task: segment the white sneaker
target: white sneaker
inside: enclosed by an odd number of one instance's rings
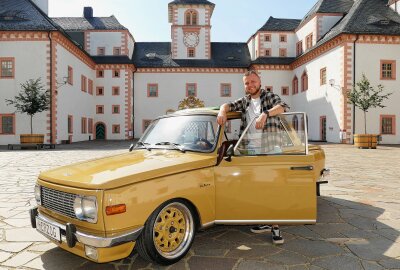
[[[280,245],[284,243],[284,239],[283,238],[280,230],[279,227],[274,227],[271,229],[272,243],[276,245]]]
[[[261,225],[253,227],[249,230],[254,233],[259,233],[257,234],[262,233],[269,232],[271,230],[271,226],[267,225]]]

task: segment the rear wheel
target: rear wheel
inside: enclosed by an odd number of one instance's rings
[[[178,261],[186,255],[194,239],[195,233],[195,220],[193,216],[193,211],[189,205],[182,200],[173,200],[175,201],[166,202],[155,210],[146,222],[145,227],[137,241],[136,246],[138,252],[140,256],[149,261],[164,265],[169,265]]]

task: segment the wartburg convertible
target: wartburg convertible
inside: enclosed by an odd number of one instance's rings
[[[124,258],[130,255],[134,248],[145,260],[164,265],[173,264],[185,256],[194,240],[196,232],[216,225],[281,224],[316,224],[319,186],[328,170],[324,169],[325,161],[324,151],[320,147],[308,144],[306,115],[302,113],[286,113],[279,116],[280,127],[274,131],[250,133],[252,121],[239,138],[240,112],[229,112],[227,125],[223,128],[216,123],[217,109],[202,108],[180,111],[160,117],[152,122],[138,142],[124,154],[83,162],[50,170],[39,175],[35,189],[35,196],[38,206],[30,211],[32,226],[63,249],[93,261],[101,263]]]

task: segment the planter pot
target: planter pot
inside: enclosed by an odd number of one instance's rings
[[[20,143],[23,144],[43,144],[44,142],[44,134],[20,134]]]
[[[378,135],[374,134],[354,134],[354,144],[356,147],[366,149],[364,148],[372,149],[376,149],[377,145],[378,137]]]

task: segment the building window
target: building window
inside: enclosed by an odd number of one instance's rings
[[[292,81],[292,94],[294,95],[298,93],[298,79],[296,75]]]
[[[396,78],[396,61],[394,60],[381,60],[380,63],[380,79],[383,80],[395,80]]]
[[[189,58],[191,58],[195,57],[195,48],[188,48],[187,50],[187,54]]]
[[[93,119],[92,118],[88,118],[88,132],[89,134],[93,133]]]
[[[303,52],[303,45],[302,41],[300,41],[296,43],[296,56],[298,56],[302,54]]]
[[[91,95],[93,95],[93,81],[90,79],[88,79],[88,93]]]
[[[99,114],[104,114],[104,105],[96,105],[96,113]]]
[[[112,105],[112,114],[119,114],[120,112],[120,105]]]
[[[120,76],[120,70],[118,69],[114,70],[112,72],[112,77],[115,78],[119,78]]]
[[[380,131],[382,135],[395,135],[396,133],[396,120],[395,115],[381,115],[380,118],[380,127],[381,125]]]
[[[73,68],[70,66],[68,66],[68,78],[67,83],[71,85],[73,85]]]
[[[265,37],[264,41],[265,39],[265,42],[271,42],[271,34],[266,34]]]
[[[265,90],[269,92],[273,92],[273,86],[265,86]]]
[[[312,33],[306,36],[306,48],[307,50],[311,48],[313,45],[313,35]]]
[[[269,57],[270,55],[271,57],[271,49],[269,48],[265,50],[265,56]]]
[[[282,57],[286,57],[287,55],[287,49],[285,48],[280,48],[279,51],[279,56]]]
[[[105,47],[98,47],[97,50],[97,55],[102,56],[106,55],[105,54]]]
[[[308,90],[308,76],[306,72],[304,72],[301,78],[302,85],[301,87],[302,91],[304,91]]]
[[[113,55],[121,55],[121,48],[119,47],[114,47],[113,50]]]
[[[281,34],[279,37],[280,42],[287,42],[287,35]]]
[[[326,83],[326,66],[324,69],[323,67],[320,71],[320,85],[325,85]]]
[[[151,124],[152,120],[144,119],[142,122],[142,132],[144,133],[149,126]]]
[[[86,134],[87,132],[87,119],[84,117],[82,117],[81,120],[81,132],[82,134]]]
[[[120,87],[116,86],[112,87],[112,94],[113,96],[117,96],[120,95]]]
[[[96,96],[103,96],[104,94],[104,87],[100,86],[98,87],[96,87]]]
[[[96,77],[99,78],[104,78],[104,70],[97,70],[96,73]]]
[[[85,92],[87,92],[87,78],[83,75],[81,75],[81,90]]]
[[[0,134],[3,135],[11,135],[15,134],[15,115],[13,114],[0,114]]]
[[[147,87],[147,97],[158,97],[158,84],[148,84]]]
[[[282,88],[282,95],[287,95],[285,96],[289,95],[289,87],[285,86],[283,87]]]
[[[0,58],[0,67],[1,69],[0,78],[7,79],[11,79],[15,77],[15,62],[14,58]]]
[[[188,25],[196,25],[198,24],[197,21],[198,16],[197,11],[193,10],[188,10],[187,12],[186,10],[185,17],[185,24]]]
[[[231,97],[231,84],[226,83],[222,83],[221,86],[221,97]]]
[[[186,95],[187,97],[192,96],[196,97],[197,95],[197,84],[193,83],[187,83],[186,86]]]
[[[71,134],[73,133],[73,117],[72,115],[68,115],[68,121],[67,125],[68,133]]]
[[[120,125],[112,125],[112,133],[115,134],[119,134],[120,132]]]

